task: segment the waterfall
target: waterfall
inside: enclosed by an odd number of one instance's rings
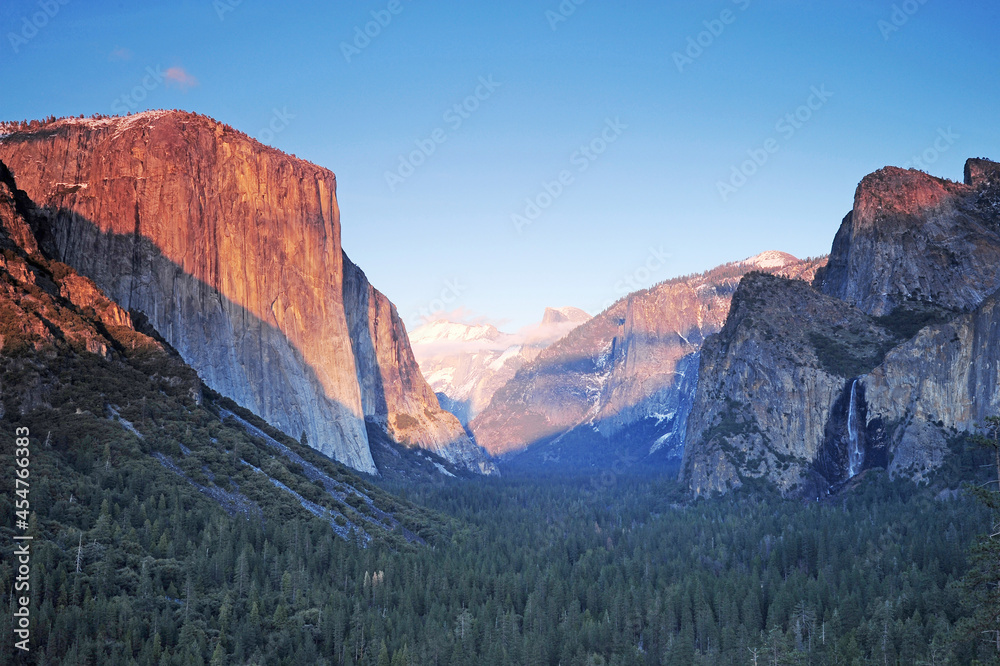
[[[850,395],[847,421],[848,439],[848,478],[855,476],[861,469],[863,462],[864,454],[860,447],[859,442],[857,423],[857,417],[855,405],[856,401],[857,379],[853,379]]]

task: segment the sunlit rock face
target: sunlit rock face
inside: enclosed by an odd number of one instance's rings
[[[495,455],[515,453],[539,445],[559,444],[560,452],[550,451],[544,457],[556,464],[580,456],[584,447],[599,447],[614,460],[626,455],[637,462],[654,453],[663,458],[679,458],[684,446],[685,425],[697,379],[698,355],[705,339],[719,331],[726,319],[732,295],[743,276],[750,272],[763,271],[811,280],[823,260],[801,261],[786,253],[768,252],[744,261],[730,263],[699,275],[673,279],[627,296],[543,351],[493,396],[490,406],[470,424],[479,444]]]
[[[817,277],[816,284],[820,290],[856,306],[869,314],[884,315],[910,300],[927,301],[955,310],[972,309],[1000,287],[1000,169],[1000,165],[986,160],[974,159],[967,162],[964,184],[933,177],[920,171],[886,167],[865,177],[858,186],[852,211],[845,218],[835,238],[828,265]]]
[[[25,379],[33,374],[24,370],[33,363],[25,353],[41,352],[45,358],[54,359],[61,353],[88,352],[110,360],[116,348],[142,349],[148,353],[167,354],[162,346],[151,338],[136,331],[129,314],[105,296],[90,280],[79,275],[67,266],[46,260],[40,253],[33,231],[34,206],[23,191],[19,191],[9,170],[0,161],[0,352],[5,378],[0,383],[5,398],[0,403],[0,416],[8,406],[22,414],[44,405],[51,396],[51,387]],[[192,397],[200,400],[200,386],[189,379]]]
[[[212,388],[246,406],[292,436],[306,435],[309,444],[357,469],[375,473],[366,435],[364,398],[344,301],[344,265],[334,173],[267,147],[229,127],[202,116],[180,112],[149,112],[121,118],[60,120],[26,128],[7,127],[0,142],[0,158],[10,166],[23,190],[48,213],[38,233],[50,252],[90,278],[123,308],[141,312]],[[420,403],[426,418],[408,432],[408,444],[438,448],[451,426],[424,427],[436,421],[448,421],[434,398],[419,387],[406,409]],[[389,425],[393,415],[374,409],[371,416]],[[398,369],[402,376],[419,375],[414,367]],[[402,327],[396,345],[408,346]],[[420,382],[399,389],[404,395]],[[413,361],[397,353],[400,364]]]
[[[344,301],[361,391],[362,407],[365,418],[375,422],[398,442],[431,450],[453,463],[479,473],[495,474],[496,468],[484,451],[473,443],[456,416],[440,408],[434,392],[422,375],[409,343],[406,331],[394,305],[380,292],[370,285],[364,273],[344,255]]]

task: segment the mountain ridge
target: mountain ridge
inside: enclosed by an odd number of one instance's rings
[[[819,496],[837,488],[869,468],[886,468],[891,476],[923,480],[943,463],[954,439],[1000,409],[1000,311],[997,307],[1000,272],[1000,165],[977,157],[966,162],[965,183],[955,183],[917,171],[886,167],[863,178],[856,191],[854,205],[836,235],[827,267],[817,272],[812,288],[758,279],[744,280],[737,293],[737,302],[719,336],[704,348],[696,400],[689,422],[681,476],[696,496],[724,493],[752,479],[763,478],[787,495]]]
[[[121,118],[62,119],[45,123],[6,124],[0,144],[0,159],[14,172],[19,186],[41,207],[40,236],[48,251],[90,277],[123,307],[144,312],[152,324],[212,386],[295,437],[303,433],[311,445],[362,471],[376,472],[365,425],[366,416],[385,424],[414,421],[407,443],[440,451],[450,448],[475,455],[475,448],[458,421],[440,407],[415,367],[403,370],[416,401],[383,400],[388,413],[365,412],[365,404],[380,404],[376,396],[364,395],[358,377],[359,364],[391,373],[391,365],[413,361],[397,352],[408,345],[403,326],[374,327],[398,338],[373,347],[364,326],[349,327],[344,304],[344,273],[350,269],[342,254],[335,174],[262,145],[243,134],[202,115],[160,110]],[[372,359],[357,358],[353,349],[367,347],[384,353]],[[410,413],[390,411],[405,406]]]
[[[539,444],[558,444],[562,454],[548,454],[550,460],[573,458],[572,438],[578,437],[588,451],[586,467],[602,466],[598,461],[622,456],[641,461],[654,453],[664,459],[679,456],[683,438],[683,430],[697,368],[697,356],[703,339],[720,329],[737,281],[756,266],[744,262],[731,262],[702,273],[670,279],[628,295],[545,350],[494,395],[489,407],[470,424],[479,444],[493,455],[513,455]],[[811,280],[815,269],[824,259],[787,262],[783,260],[768,269]],[[617,453],[614,438],[631,442]]]

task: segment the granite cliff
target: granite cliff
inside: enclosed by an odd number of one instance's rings
[[[480,445],[493,454],[510,456],[526,449],[543,462],[593,467],[623,460],[639,462],[654,454],[661,460],[677,459],[682,449],[685,425],[697,377],[698,357],[703,341],[723,326],[733,292],[743,275],[752,270],[762,270],[811,280],[822,260],[801,261],[785,253],[769,252],[741,262],[730,263],[703,274],[674,279],[625,297],[545,350],[494,395],[489,407],[470,425]]]
[[[808,283],[753,273],[741,281],[724,327],[703,346],[695,400],[687,424],[687,433],[681,477],[697,495],[723,492],[742,483],[747,478],[766,478],[787,493],[812,487],[815,464],[823,455],[831,459],[831,481],[841,480],[840,470],[848,470],[851,443],[843,424],[835,423],[835,406],[852,383],[852,378],[874,368],[898,339],[872,317],[841,301],[814,290]],[[831,431],[829,451],[823,451],[828,427]]]
[[[919,479],[938,466],[947,452],[947,440],[955,431],[969,431],[989,417],[1000,413],[1000,293],[994,293],[970,313],[963,314],[945,323],[932,324],[923,329],[911,340],[891,351],[880,365],[861,380],[866,384],[867,412],[885,422],[893,454],[889,469],[892,474],[902,474]]]
[[[96,516],[108,496],[129,488],[134,507],[148,497],[150,512],[157,511],[156,496],[184,498],[178,507],[188,519],[206,510],[222,528],[253,519],[273,524],[298,519],[320,519],[337,537],[365,544],[381,539],[395,549],[427,542],[415,532],[422,530],[416,509],[284,434],[241,407],[204,386],[193,369],[150,328],[142,315],[125,311],[102,293],[98,286],[67,265],[44,256],[34,239],[38,211],[23,191],[18,191],[7,167],[0,162],[0,418],[6,431],[29,437],[30,469],[29,487],[35,492],[31,519],[53,543],[72,534],[82,539],[81,574],[110,560],[105,543],[125,546],[112,560],[144,557],[150,571],[177,571],[183,562],[170,550],[144,550],[138,540]],[[408,453],[408,465],[387,468],[388,473],[439,477],[438,464],[463,477],[471,474],[422,450]],[[7,468],[14,469],[14,446],[5,449]],[[177,522],[168,511],[153,519],[158,523]],[[159,541],[150,537],[147,547]]]
[[[447,411],[436,407],[438,402],[432,389],[422,376],[412,350],[403,324],[394,305],[368,282],[364,273],[344,254],[344,303],[356,364],[364,417],[380,427],[396,441],[404,445],[429,449],[451,462],[468,469],[486,474],[496,474],[496,468],[484,451],[473,443],[456,417]]]
[[[965,183],[952,183],[915,171],[886,168],[864,178],[858,188],[854,207],[837,234],[827,267],[817,273],[813,288],[758,276],[743,281],[724,329],[703,350],[696,401],[689,419],[682,477],[697,495],[724,492],[752,478],[764,478],[788,494],[818,495],[873,467],[887,468],[891,474],[920,480],[942,463],[951,437],[974,426],[1000,407],[998,348],[1000,321],[996,292],[1000,284],[1000,168],[990,161],[975,158],[966,164]]]
[[[998,164],[982,159],[969,159],[966,166],[964,184],[933,177],[920,171],[887,167],[865,177],[858,186],[852,211],[846,216],[835,238],[827,267],[817,275],[816,285],[822,292],[844,300],[870,314],[884,315],[908,301],[929,301],[951,309],[971,309],[1000,287],[1000,171]]]
[[[304,435],[310,445],[361,471],[376,472],[364,423],[367,417],[406,435],[407,444],[443,451],[452,443],[461,451],[471,446],[458,421],[441,409],[417,370],[404,332],[390,306],[343,257],[334,173],[262,145],[228,126],[195,114],[160,111],[119,118],[69,119],[1,127],[0,158],[14,173],[18,184],[41,209],[36,231],[42,250],[88,277],[125,310],[140,312],[210,387],[240,403],[294,437]],[[345,308],[345,289],[353,301]]]

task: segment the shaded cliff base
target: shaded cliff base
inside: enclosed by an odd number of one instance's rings
[[[180,112],[156,111],[123,118],[68,119],[12,126],[0,139],[0,157],[15,170],[19,184],[43,210],[47,256],[57,257],[91,279],[125,309],[141,311],[207,383],[283,429],[360,471],[378,473],[369,450],[366,420],[376,419],[396,440],[461,461],[472,458],[469,441],[457,420],[443,410],[417,370],[393,306],[342,258],[335,176],[331,171],[267,148],[211,118]],[[478,470],[489,465],[485,457],[469,467]],[[358,277],[349,286],[346,273]]]
[[[769,481],[785,494],[817,497],[837,490],[868,470],[882,468],[890,474],[920,482],[944,464],[955,441],[1000,406],[996,365],[1000,358],[1000,311],[995,294],[970,313],[958,313],[925,302],[900,305],[890,315],[874,317],[805,284],[757,274],[743,280],[724,330],[703,347],[702,377],[688,429],[682,477],[696,495],[720,494],[758,478]]]
[[[68,209],[38,208],[16,186],[11,173],[0,162],[0,203],[7,270],[24,278],[37,274],[41,284],[53,285],[53,280],[43,276],[55,272],[60,280],[56,288],[65,297],[85,298],[85,307],[96,308],[111,329],[131,330],[130,345],[139,337],[183,359],[152,324],[146,313],[127,309],[136,293],[149,287],[131,270],[121,271],[113,288],[124,295],[122,307],[106,297],[101,289],[67,265],[45,257],[60,256],[60,248],[73,239],[87,238],[95,246],[135,268],[138,263],[148,267],[148,272],[171,284],[176,297],[200,293],[199,300],[216,304],[216,309],[205,313],[198,326],[187,326],[181,321],[168,321],[168,334],[197,366],[192,374],[199,388],[202,382],[260,417],[279,417],[269,422],[285,434],[361,471],[393,476],[429,465],[417,445],[400,446],[383,430],[379,443],[396,447],[400,455],[382,457],[384,468],[377,468],[370,455],[368,435],[373,425],[365,422],[365,439],[356,442],[356,455],[345,455],[342,443],[351,440],[338,426],[340,419],[323,416],[347,411],[346,407],[324,396],[318,378],[287,338],[277,329],[191,275],[164,256],[150,240],[142,236],[100,232],[93,223]],[[220,347],[212,332],[232,320],[243,321],[245,329],[258,331],[254,339],[265,344]],[[312,391],[309,401],[295,401],[275,390],[275,383],[263,375],[252,375],[248,369],[258,367],[300,387],[300,397]],[[46,332],[54,318],[50,315],[38,321],[33,340],[65,340],[68,331]],[[85,343],[87,351],[106,356],[112,348],[101,336],[88,336]],[[217,370],[220,354],[233,357],[230,366],[242,368],[245,376],[235,378]],[[457,475],[463,464],[445,461],[441,469],[430,465],[440,476]],[[9,300],[3,314],[12,321],[21,318],[20,329],[33,326],[19,311],[6,311],[13,305]],[[480,456],[472,470],[481,473],[492,473],[488,457],[476,447]],[[249,361],[262,358],[267,360],[263,365]]]
[[[800,260],[784,253],[770,252],[742,261],[729,263],[698,274],[674,278],[623,298],[546,349],[494,395],[489,407],[470,424],[478,442],[512,467],[529,471],[534,464],[599,470],[617,456],[627,458],[629,466],[642,465],[661,467],[680,457],[698,375],[699,350],[703,342],[723,326],[733,293],[744,274],[756,270],[778,273],[793,278],[811,280],[825,258]]]

